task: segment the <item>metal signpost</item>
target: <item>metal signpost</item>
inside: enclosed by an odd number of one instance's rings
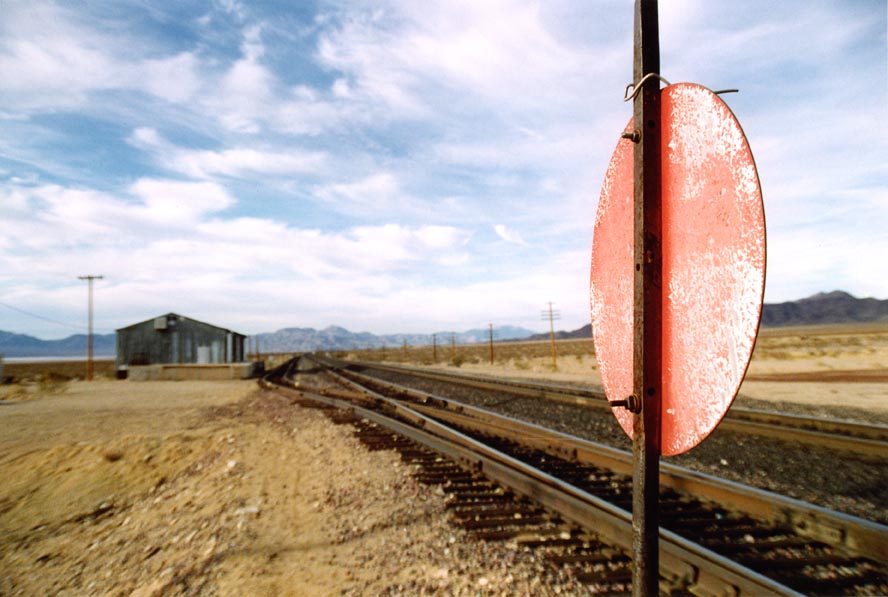
[[[660,81],[655,77],[645,78],[649,73],[660,73],[658,26],[658,8],[656,0],[636,0],[635,17],[633,80],[638,91],[633,108],[633,122],[637,124],[630,139],[637,142],[634,153],[634,217],[633,236],[634,258],[633,391],[626,407],[635,413],[633,424],[633,551],[634,555],[633,590],[636,595],[658,595],[659,567],[658,541],[659,521],[658,495],[659,487],[661,360],[661,300],[662,280],[660,164]]]
[[[761,312],[765,269],[765,229],[761,192],[752,154],[737,120],[716,94],[701,86],[685,83],[660,87],[657,0],[636,0],[634,74],[631,98],[634,103],[633,118],[622,135],[607,170],[598,206],[592,251],[591,302],[593,336],[602,381],[616,418],[633,441],[633,593],[638,596],[658,594],[659,573],[658,540],[659,457],[683,453],[700,443],[718,425],[736,395],[752,354]]]

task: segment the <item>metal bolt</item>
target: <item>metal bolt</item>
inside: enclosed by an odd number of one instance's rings
[[[634,395],[631,395],[625,399],[609,401],[609,405],[612,407],[622,407],[633,412],[640,412],[640,403]]]
[[[631,132],[625,132],[621,134],[621,137],[630,140],[634,143],[639,143],[641,138],[641,132],[637,129]]]

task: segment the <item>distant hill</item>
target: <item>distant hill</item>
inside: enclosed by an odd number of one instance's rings
[[[373,348],[409,346],[431,345],[433,341],[433,334],[406,334],[376,335],[366,332],[352,332],[341,327],[331,326],[320,330],[309,328],[285,328],[272,333],[263,333],[250,337],[249,342],[254,342],[258,338],[261,352],[305,352],[319,350],[352,350]],[[462,332],[437,332],[435,341],[442,346],[450,343],[452,337],[457,344],[467,344],[488,341],[490,329],[474,329]],[[512,326],[493,327],[495,340],[505,340],[526,337],[534,333],[530,330]],[[252,351],[255,345],[251,344],[247,351]]]
[[[60,340],[43,340],[27,335],[0,331],[0,354],[6,357],[85,357],[87,352],[87,334],[76,334]],[[93,351],[95,357],[114,357],[116,353],[116,333],[101,335],[93,334]]]
[[[576,339],[592,339],[591,324],[586,324],[586,325],[578,329],[571,331],[556,331],[555,336],[556,340]],[[550,340],[550,333],[543,333],[541,334],[535,334],[525,339],[529,341],[535,341]]]
[[[888,301],[871,298],[859,299],[844,291],[833,291],[826,293],[819,293],[803,299],[781,303],[763,305],[761,321],[762,327],[781,327],[801,325],[813,325],[888,321]],[[557,339],[588,339],[592,337],[591,323],[569,332],[560,331],[555,334]],[[527,340],[549,340],[550,334],[535,334]]]
[[[888,301],[871,298],[859,299],[846,292],[839,290],[826,293],[819,293],[807,298],[796,301],[764,305],[762,316],[762,327],[773,327],[835,323],[851,323],[888,321]]]

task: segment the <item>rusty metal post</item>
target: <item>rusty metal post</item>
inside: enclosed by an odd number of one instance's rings
[[[660,192],[660,80],[652,76],[645,83],[640,83],[646,74],[659,73],[658,7],[657,0],[635,0],[635,34],[633,81],[642,88],[634,100],[634,127],[637,132],[634,156],[634,322],[633,389],[637,409],[633,424],[633,548],[634,554],[633,595],[640,597],[658,594],[659,574],[659,482],[662,319],[661,201]]]

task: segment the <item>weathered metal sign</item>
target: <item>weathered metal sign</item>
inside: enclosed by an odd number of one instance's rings
[[[682,83],[665,87],[661,93],[662,311],[662,370],[660,454],[677,455],[697,446],[719,424],[736,395],[751,357],[760,317],[765,275],[765,228],[762,195],[752,153],[740,125],[726,104],[712,91],[696,84]],[[624,400],[633,393],[633,141],[621,138],[607,170],[599,202],[594,231],[591,276],[591,306],[593,334],[600,373],[609,400]],[[634,413],[624,407],[613,410],[623,429],[632,437]],[[630,120],[627,133],[635,128]]]

